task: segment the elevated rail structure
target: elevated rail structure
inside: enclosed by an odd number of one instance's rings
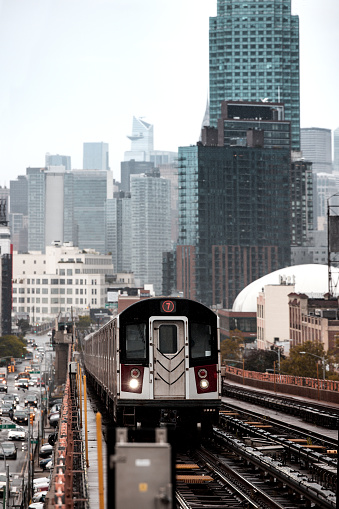
[[[221,374],[222,378],[244,385],[259,389],[313,399],[331,403],[338,403],[339,397],[339,381],[327,380],[287,375],[282,375],[271,373],[261,373],[253,371],[244,370],[233,366],[226,365],[221,367]]]

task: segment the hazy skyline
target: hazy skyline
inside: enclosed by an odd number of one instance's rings
[[[216,15],[217,0],[142,0],[21,0],[0,0],[1,15],[0,62],[2,72],[0,101],[1,111],[0,185],[9,185],[9,180],[26,173],[26,167],[44,166],[46,152],[72,156],[72,168],[82,168],[83,142],[109,142],[110,165],[116,179],[120,177],[120,162],[131,144],[126,135],[131,133],[133,116],[141,116],[154,125],[154,149],[176,151],[178,147],[193,144],[198,140],[208,94],[208,53],[209,17]],[[339,0],[292,0],[292,13],[299,15],[300,27],[301,127],[322,127],[334,130],[339,126],[339,103],[336,86],[339,81],[339,67],[336,52],[339,42],[337,24],[339,17]]]

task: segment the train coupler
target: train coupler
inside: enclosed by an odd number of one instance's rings
[[[175,428],[177,424],[177,410],[165,409],[161,409],[160,420],[160,427],[163,426],[170,426]]]

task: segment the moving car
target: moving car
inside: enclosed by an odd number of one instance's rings
[[[17,424],[28,425],[29,416],[29,412],[25,409],[26,410],[18,410],[20,409],[16,410],[15,411],[13,415],[13,421]]]
[[[4,459],[4,455],[6,459],[12,459],[16,460],[17,458],[17,449],[14,443],[9,441],[5,441],[0,443],[0,459]]]
[[[29,385],[29,380],[26,378],[21,378],[15,381],[15,387],[19,389],[28,389]]]
[[[12,403],[5,401],[7,402],[2,403],[2,404],[0,407],[0,416],[7,416],[11,418],[13,417],[14,410],[13,407]]]
[[[21,427],[16,427],[15,429],[9,430],[7,438],[9,439],[7,440],[25,440],[26,438],[26,434],[25,430]]]
[[[8,388],[7,379],[3,378],[1,379],[0,380],[0,391],[2,392],[6,392],[7,394]]]
[[[2,401],[4,402],[8,402],[12,404],[13,408],[17,408],[15,407],[19,404],[19,400],[18,396],[11,394],[6,394],[2,397]]]
[[[38,397],[36,393],[30,392],[25,395],[25,399],[24,402],[25,406],[32,406],[37,407],[38,405]]]

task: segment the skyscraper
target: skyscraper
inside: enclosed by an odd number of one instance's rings
[[[71,157],[69,156],[62,155],[56,154],[58,155],[54,155],[47,153],[46,152],[45,159],[45,165],[46,167],[53,166],[64,166],[66,170],[71,170]]]
[[[197,146],[179,147],[178,182],[179,186],[179,240],[177,250],[177,288],[187,297],[199,300],[209,306],[219,304],[228,309],[232,307],[233,302],[238,293],[252,281],[272,271],[290,264],[290,220],[289,216],[290,196],[289,188],[290,154],[289,148],[267,148],[235,146]]]
[[[11,236],[11,240],[15,251],[22,252],[28,252],[28,181],[27,176],[18,176],[17,180],[10,180],[10,212],[9,216]]]
[[[312,169],[314,173],[332,173],[332,134],[330,129],[310,127],[311,128],[302,128],[300,131],[301,150],[304,158],[312,162]]]
[[[83,144],[83,169],[90,170],[109,170],[109,148],[108,143],[100,142],[89,142]]]
[[[272,271],[290,264],[291,227],[291,191],[290,122],[284,120],[283,105],[262,103],[245,103],[238,101],[224,101],[221,106],[221,116],[218,120],[218,129],[207,127],[203,129],[201,140],[196,146],[179,147],[178,174],[179,204],[179,239],[177,249],[177,289],[187,297],[199,300],[207,305],[221,305],[229,310],[238,293],[249,283]]]
[[[102,254],[106,252],[106,202],[108,197],[113,197],[113,177],[111,171],[99,170],[74,170],[65,173],[64,192],[64,221],[63,225],[64,235],[64,242],[71,241],[81,249],[91,248]]]
[[[128,161],[132,159],[136,161],[150,161],[149,155],[152,150],[153,152],[153,125],[146,122],[141,118],[136,118],[134,115],[132,126],[132,134],[127,136],[131,142],[131,151],[126,151],[124,157],[125,161]]]
[[[132,272],[132,246],[131,223],[131,194],[121,191],[113,194],[113,199],[107,200],[107,252],[112,252],[112,259],[114,267],[116,273],[121,272]]]
[[[210,125],[216,127],[220,114],[222,101],[227,100],[258,101],[281,103],[285,104],[285,119],[291,121],[291,148],[296,151],[300,150],[300,107],[299,84],[299,16],[291,16],[291,0],[218,0],[216,17],[210,18],[210,37],[209,42],[210,60]]]
[[[11,318],[12,296],[12,252],[10,238],[10,231],[8,226],[7,207],[6,199],[1,197],[0,202],[0,335],[7,335],[11,334]]]
[[[106,202],[108,197],[113,197],[113,177],[111,171],[101,170],[77,170],[65,171],[63,167],[54,166],[52,171],[46,168],[27,168],[28,190],[28,250],[45,252],[46,247],[55,241],[64,242],[70,242],[82,249],[91,248],[100,253],[106,253]]]
[[[339,127],[333,131],[333,136],[334,156],[333,167],[335,172],[338,173],[339,173]]]
[[[146,122],[141,118],[133,117],[132,130],[132,134],[127,136],[131,142],[131,150],[124,152],[124,161],[147,162],[152,162],[154,166],[161,164],[172,164],[177,158],[177,152],[166,151],[162,150],[154,150],[153,136],[154,130],[153,125]]]
[[[166,179],[161,178],[159,173],[154,172],[153,174],[144,175],[131,175],[131,201],[132,267],[137,285],[141,286],[145,284],[153,284],[156,295],[162,295],[162,265],[163,253],[169,251],[171,247],[170,193],[170,181]]]

